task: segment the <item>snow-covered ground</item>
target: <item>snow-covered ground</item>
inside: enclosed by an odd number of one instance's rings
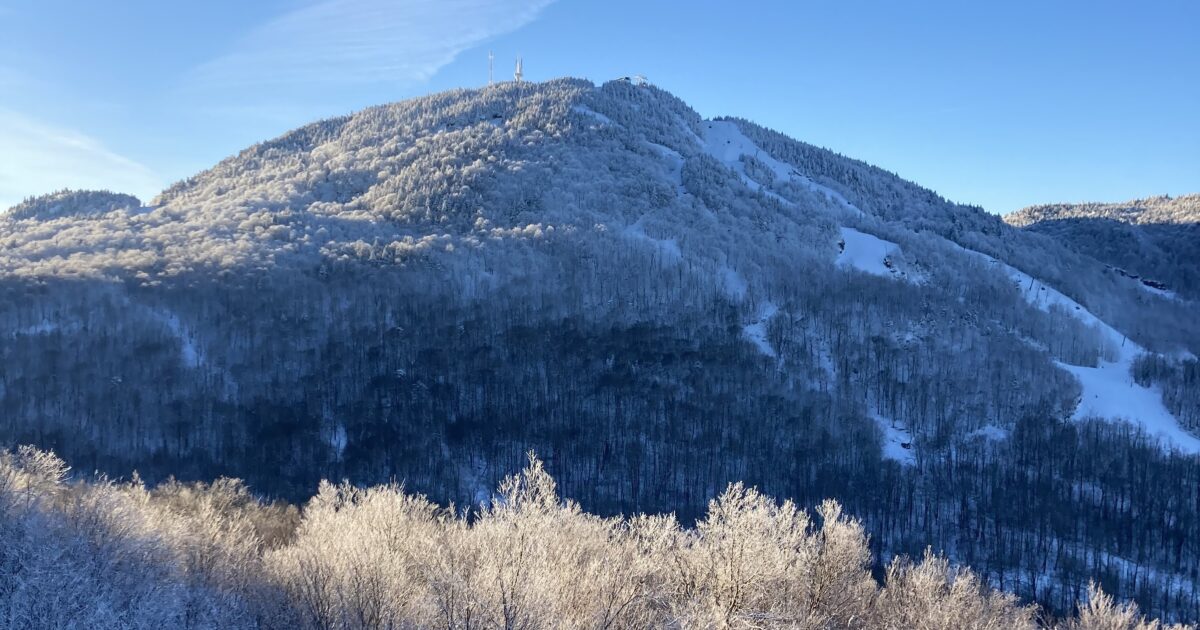
[[[1050,312],[1052,307],[1057,307],[1087,325],[1096,328],[1124,355],[1128,355],[1131,360],[1142,353],[1143,349],[1132,342],[1126,340],[1125,336],[1089,311],[1079,303],[1039,280],[1003,262],[979,252],[965,248],[951,241],[947,241],[953,246],[967,254],[983,260],[1009,277],[1027,302],[1045,312]]]
[[[577,105],[572,108],[576,112],[592,118],[601,123],[610,125],[615,123],[610,118],[583,105]]]
[[[885,277],[897,277],[896,271],[885,264],[886,259],[900,250],[899,245],[859,231],[851,228],[841,227],[840,231],[844,245],[835,262],[840,266],[848,266],[870,274]]]
[[[726,265],[722,265],[718,270],[718,279],[721,287],[726,295],[735,301],[740,302],[745,298],[748,288],[747,281],[734,269]]]
[[[778,311],[778,307],[773,303],[765,302],[760,305],[756,315],[756,319],[743,327],[743,336],[757,347],[762,354],[771,358],[777,358],[777,354],[767,338],[767,323]]]
[[[746,155],[756,158],[770,169],[777,180],[794,182],[838,205],[855,216],[864,216],[863,212],[837,191],[817,183],[788,164],[776,159],[745,136],[734,122],[713,120],[704,122],[701,146],[704,151],[737,173],[752,190],[760,191],[788,205],[794,205],[792,202],[768,190],[760,183],[749,177],[741,160],[741,156]]]
[[[1185,453],[1200,454],[1200,439],[1184,430],[1173,415],[1165,408],[1160,390],[1156,387],[1143,387],[1134,382],[1130,370],[1132,359],[1113,362],[1103,362],[1096,368],[1079,366],[1058,362],[1058,366],[1074,375],[1082,386],[1082,395],[1073,417],[1079,419],[1090,417],[1100,417],[1112,419],[1126,419],[1139,425],[1148,433],[1160,438],[1167,444]]]
[[[1154,295],[1168,299],[1176,300],[1180,300],[1179,296],[1173,291],[1165,289],[1161,289],[1147,285],[1139,280],[1134,280],[1140,288]]]
[[[203,361],[202,355],[195,341],[193,333],[184,325],[176,314],[163,310],[153,311],[168,328],[179,342],[181,355],[185,366],[191,368],[199,367]]]
[[[1183,429],[1162,402],[1161,391],[1156,387],[1144,387],[1133,381],[1131,370],[1134,360],[1146,350],[1096,316],[1079,303],[1033,277],[1002,262],[978,252],[961,248],[968,254],[982,258],[1011,278],[1027,302],[1047,313],[1054,306],[1100,332],[1116,353],[1116,360],[1101,360],[1097,367],[1079,366],[1056,361],[1058,366],[1075,376],[1082,388],[1081,398],[1073,415],[1076,420],[1091,417],[1128,421],[1140,426],[1149,434],[1162,439],[1165,444],[1184,453],[1200,455],[1200,439]]]
[[[684,157],[676,151],[664,145],[653,143],[648,143],[650,147],[660,154],[669,163],[671,181],[675,184],[677,197],[681,197],[688,194],[683,184],[682,177],[682,170],[684,163]]]
[[[632,238],[645,241],[653,245],[662,253],[664,258],[673,262],[678,262],[683,256],[676,239],[657,239],[650,236],[645,233],[640,220],[624,228],[624,234]]]
[[[913,438],[910,432],[898,422],[878,414],[871,415],[880,428],[883,436],[882,453],[883,458],[894,460],[904,465],[915,465],[916,461],[913,449]]]
[[[1132,381],[1131,364],[1144,350],[1074,300],[1023,272],[981,253],[963,249],[970,254],[981,257],[1007,275],[1017,286],[1026,301],[1045,312],[1058,308],[1099,331],[1116,351],[1116,360],[1102,362],[1096,367],[1058,364],[1078,379],[1083,389],[1081,400],[1074,414],[1076,418],[1093,416],[1135,422],[1171,446],[1184,452],[1200,454],[1200,439],[1184,431],[1162,403],[1161,393],[1155,388],[1141,387]],[[705,121],[699,141],[703,150],[739,175],[749,188],[772,196],[789,205],[794,203],[768,190],[747,173],[741,156],[752,156],[768,168],[777,180],[796,182],[857,214],[862,212],[838,193],[811,180],[789,165],[776,159],[751,141],[731,121]],[[885,264],[885,260],[899,251],[900,245],[854,229],[842,227],[841,234],[844,245],[836,264],[881,277],[901,277],[896,269]],[[744,326],[744,335],[766,356],[777,357],[766,338],[766,322],[774,313],[774,305],[768,304],[770,311],[760,311],[757,320]],[[976,432],[987,439],[1004,439],[1003,430],[991,426],[993,430]],[[886,432],[890,442],[911,442],[911,436],[895,436]],[[674,160],[677,152],[659,149],[665,158]],[[888,420],[888,431],[894,431],[893,423]],[[912,453],[904,449],[904,454],[911,458]]]

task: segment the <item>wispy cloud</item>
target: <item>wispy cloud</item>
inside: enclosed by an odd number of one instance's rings
[[[55,127],[16,112],[0,109],[0,213],[28,196],[47,193],[63,188],[108,189],[137,195],[146,200],[161,188],[161,180],[150,168],[113,152],[93,138],[76,131]]]
[[[230,52],[197,68],[188,87],[206,89],[327,85],[380,82],[413,83],[427,80],[462,51],[527,24],[554,0],[324,0],[274,19],[250,33]]]

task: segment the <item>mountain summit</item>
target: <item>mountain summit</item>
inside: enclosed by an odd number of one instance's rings
[[[441,93],[315,123],[253,147],[167,189],[146,208],[89,214],[16,212],[0,217],[1,428],[6,441],[50,446],[79,468],[189,478],[237,475],[270,496],[307,497],[322,477],[369,483],[398,479],[437,498],[474,505],[534,448],[569,496],[600,513],[672,510],[694,518],[727,481],[743,480],[805,504],[834,496],[864,522],[883,555],[936,547],[1001,585],[1066,610],[1082,595],[1083,576],[1103,575],[1154,611],[1200,611],[1191,568],[1200,561],[1193,491],[1200,476],[1200,400],[1189,384],[1200,342],[1193,302],[1155,292],[1082,251],[941,196],[880,169],[735,118],[704,120],[681,100],[653,86],[565,79]],[[1146,583],[1147,568],[1171,579]]]

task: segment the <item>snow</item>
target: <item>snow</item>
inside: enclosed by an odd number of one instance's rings
[[[198,367],[201,362],[201,355],[194,341],[191,333],[182,323],[176,314],[168,312],[158,312],[161,320],[170,330],[180,343],[180,349],[185,367]]]
[[[1143,348],[1127,340],[1124,335],[1104,322],[1077,302],[1026,273],[996,259],[976,251],[967,249],[951,241],[953,246],[970,255],[985,260],[1006,274],[1016,285],[1026,302],[1045,312],[1050,312],[1053,307],[1057,307],[1086,325],[1097,328],[1114,347],[1119,348],[1123,358],[1127,358],[1131,361],[1143,352]]]
[[[1168,299],[1181,301],[1178,295],[1173,291],[1158,288],[1150,286],[1140,281],[1135,281],[1142,289],[1152,294]]]
[[[859,231],[851,228],[842,227],[840,231],[844,245],[843,250],[837,257],[837,265],[844,267],[848,266],[870,274],[885,277],[894,277],[896,272],[884,264],[885,259],[899,251],[899,245]]]
[[[1002,428],[989,424],[968,434],[968,438],[981,438],[992,441],[1002,441],[1008,438],[1009,432]]]
[[[11,337],[15,338],[21,336],[32,336],[47,335],[60,329],[59,324],[48,319],[44,319],[42,322],[16,330],[11,332]]]
[[[817,350],[816,355],[819,367],[825,375],[825,382],[816,384],[821,391],[827,391],[827,387],[833,387],[837,380],[837,373],[833,355],[832,345],[828,338],[818,336],[815,345]]]
[[[1132,422],[1151,435],[1161,439],[1169,447],[1187,454],[1200,455],[1200,439],[1184,430],[1173,415],[1165,407],[1159,387],[1142,387],[1132,380],[1131,371],[1134,360],[1146,351],[1074,300],[1033,277],[989,256],[960,247],[964,252],[984,259],[1001,270],[1013,280],[1028,303],[1046,312],[1056,307],[1099,332],[1118,353],[1114,361],[1101,360],[1096,367],[1074,365],[1056,361],[1060,368],[1072,374],[1079,382],[1082,390],[1081,397],[1072,417],[1077,420],[1093,417]]]
[[[576,112],[592,118],[604,124],[615,124],[610,118],[583,105],[575,105],[572,109]]]
[[[777,180],[794,182],[815,193],[822,195],[829,201],[837,204],[854,215],[865,216],[863,212],[847,200],[844,196],[830,188],[819,184],[798,171],[791,165],[776,159],[747,138],[732,121],[705,121],[703,138],[698,138],[701,142],[701,147],[705,152],[736,172],[752,190],[763,192],[788,205],[796,204],[774,193],[764,190],[763,186],[748,176],[740,157],[744,155],[755,157],[769,168]]]
[[[1130,373],[1130,361],[1103,362],[1096,368],[1079,366],[1056,362],[1058,366],[1074,375],[1079,381],[1082,387],[1081,399],[1073,415],[1075,419],[1094,417],[1129,420],[1136,423],[1149,434],[1159,438],[1172,447],[1187,454],[1200,455],[1200,439],[1184,430],[1163,403],[1161,393],[1157,387],[1143,387],[1134,382]]]
[[[626,235],[639,240],[643,240],[653,245],[663,254],[665,258],[673,262],[678,262],[683,256],[676,239],[657,239],[650,236],[645,233],[641,225],[642,219],[638,221],[625,228],[624,232]]]
[[[725,294],[736,301],[741,302],[745,297],[748,286],[746,280],[734,269],[723,264],[718,270],[720,285]]]
[[[676,151],[664,145],[648,142],[647,144],[669,162],[670,173],[670,177],[676,187],[676,194],[678,198],[688,194],[683,184],[682,175],[682,171],[684,163],[684,159],[682,155]]]
[[[882,449],[882,456],[886,459],[890,459],[898,462],[902,465],[910,466],[916,463],[915,454],[912,449],[913,439],[910,432],[894,420],[878,414],[871,415],[879,427],[883,436]],[[907,449],[903,444],[909,444]]]
[[[763,355],[772,358],[777,358],[777,354],[767,338],[767,322],[778,312],[778,308],[775,304],[768,301],[761,304],[757,312],[756,319],[743,327],[743,336],[758,348]]]

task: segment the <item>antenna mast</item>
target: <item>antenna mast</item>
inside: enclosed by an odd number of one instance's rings
[[[523,64],[522,59],[523,58],[519,57],[516,59],[516,63],[514,75],[515,82],[521,83],[523,78]]]
[[[493,72],[494,68],[494,51],[489,51],[488,58],[489,62],[488,85],[491,86],[494,82],[493,78],[494,74]]]

